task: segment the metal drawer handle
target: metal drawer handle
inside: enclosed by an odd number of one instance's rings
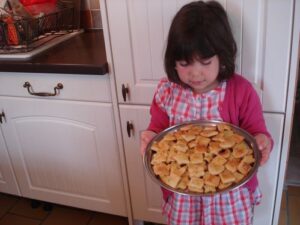
[[[2,113],[0,113],[0,122],[2,125],[3,121],[5,121],[5,114],[2,110]]]
[[[132,123],[128,121],[127,122],[127,134],[130,139],[132,133],[133,136],[133,134],[134,128]]]
[[[126,85],[122,84],[122,94],[124,102],[126,102],[126,96],[129,95],[129,88],[127,87],[124,86]]]
[[[28,81],[24,83],[23,87],[26,88],[27,88],[27,90],[30,95],[41,96],[45,97],[46,96],[56,96],[58,94],[58,90],[63,89],[63,85],[62,83],[58,83],[56,87],[54,87],[54,93],[42,92],[34,92],[32,87],[30,83]]]

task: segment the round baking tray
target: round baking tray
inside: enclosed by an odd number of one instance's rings
[[[243,129],[232,124],[220,121],[212,120],[196,120],[187,122],[172,126],[168,128],[161,132],[157,135],[148,143],[143,159],[144,165],[147,172],[155,183],[168,190],[177,193],[185,195],[198,196],[209,196],[224,193],[235,189],[240,187],[249,181],[257,171],[260,163],[261,157],[261,153],[258,148],[257,144],[253,136]],[[153,153],[154,153],[151,149],[152,144],[156,141],[160,141],[166,134],[176,131],[185,126],[189,125],[212,126],[217,126],[218,124],[222,124],[230,126],[233,131],[241,135],[245,138],[245,142],[253,149],[254,153],[255,162],[252,168],[247,175],[240,182],[226,188],[220,191],[215,192],[211,193],[202,193],[194,192],[187,190],[182,190],[173,188],[162,182],[159,177],[155,175],[151,165],[151,161]]]

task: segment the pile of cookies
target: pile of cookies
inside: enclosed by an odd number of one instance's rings
[[[176,130],[169,132],[158,141],[154,141],[151,146],[152,156],[150,161],[154,174],[165,184],[184,193],[194,192],[199,193],[213,193],[221,191],[237,184],[246,176],[253,167],[255,162],[254,151],[247,143],[244,137],[235,131],[227,124],[219,123],[221,124],[206,125],[204,126],[191,124],[183,126]]]

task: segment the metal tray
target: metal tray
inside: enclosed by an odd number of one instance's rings
[[[261,157],[261,153],[258,148],[257,144],[253,136],[246,131],[232,124],[220,121],[210,120],[196,120],[187,122],[172,126],[166,129],[154,137],[151,142],[148,143],[143,159],[145,169],[154,182],[166,189],[173,192],[185,195],[198,196],[209,196],[224,193],[238,188],[243,185],[252,178],[257,171],[260,163]],[[217,124],[224,124],[230,126],[233,131],[245,137],[245,142],[253,149],[254,153],[255,162],[252,168],[249,172],[248,175],[243,178],[240,182],[226,188],[221,191],[219,191],[212,193],[202,193],[194,192],[186,190],[181,190],[173,188],[162,182],[159,177],[155,175],[151,165],[151,161],[153,153],[151,149],[152,144],[156,141],[160,141],[164,136],[170,132],[173,132],[183,127],[192,124],[192,125],[213,126],[217,126]]]

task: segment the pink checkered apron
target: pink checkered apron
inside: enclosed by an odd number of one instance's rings
[[[166,217],[168,224],[173,225],[248,225],[252,224],[254,205],[259,204],[262,196],[258,188],[252,193],[245,187],[241,187],[226,193],[207,197],[191,196],[174,193],[167,200],[163,205],[163,213]],[[200,119],[217,120],[222,121],[219,111],[219,105],[224,99],[226,87],[226,82],[222,82],[218,87],[206,93],[200,94],[193,93],[191,89],[183,89],[180,85],[170,82],[166,79],[162,79],[159,84],[155,96],[155,100],[159,107],[168,114],[170,122],[170,126],[186,121]]]

